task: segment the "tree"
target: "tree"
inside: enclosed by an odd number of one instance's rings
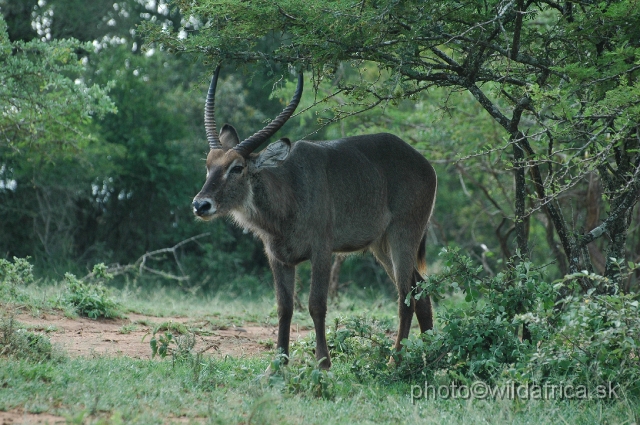
[[[608,235],[604,275],[616,281],[621,274],[631,216],[640,192],[639,118],[640,110],[639,56],[640,10],[634,1],[576,3],[528,0],[471,2],[423,1],[347,1],[329,2],[292,0],[276,2],[204,1],[194,2],[174,1],[183,15],[192,17],[187,24],[173,31],[145,24],[148,40],[168,50],[204,55],[213,62],[238,65],[257,62],[288,64],[312,70],[316,81],[334,77],[344,62],[362,70],[359,79],[338,82],[338,89],[366,109],[414,97],[435,87],[468,92],[502,129],[506,141],[503,146],[487,144],[475,147],[477,151],[498,151],[510,162],[514,181],[513,214],[508,217],[515,229],[516,246],[522,256],[529,256],[529,215],[541,209],[556,233],[547,239],[550,245],[560,244],[557,261],[566,264],[568,273],[593,268],[588,245],[604,235]],[[578,222],[567,218],[577,202],[564,196],[587,184],[596,175],[603,187],[603,209],[588,221],[584,215]],[[363,68],[375,64],[380,71],[373,76]]]
[[[2,110],[0,117],[0,145],[5,155],[16,154],[26,151],[40,154],[46,157],[62,150],[79,149],[91,139],[90,134],[86,131],[92,116],[100,117],[115,110],[107,95],[107,86],[87,85],[82,77],[85,67],[78,56],[76,50],[86,50],[90,46],[71,40],[65,40],[52,43],[45,43],[37,41],[11,43],[8,38],[7,27],[4,19],[0,15],[0,98]]]
[[[181,249],[182,261],[189,275],[201,277],[194,282],[217,286],[234,276],[268,268],[261,256],[261,247],[249,236],[238,230],[229,233],[230,223],[219,222],[205,229],[193,219],[190,203],[201,184],[206,146],[202,115],[207,82],[202,64],[157,51],[143,51],[134,25],[145,18],[171,25],[182,17],[169,11],[164,2],[139,2],[135,0],[83,2],[72,0],[52,0],[8,5],[0,0],[1,13],[9,18],[11,29],[2,23],[1,75],[0,158],[0,256],[32,256],[41,272],[74,269],[82,274],[96,262],[128,263],[148,251],[165,247],[208,230],[212,237]],[[269,100],[268,93],[251,103],[246,100],[249,92],[264,89],[257,81],[254,89],[244,89],[243,76],[226,73],[219,100],[234,106],[221,111],[221,116],[235,122],[239,130],[248,133],[268,117],[262,110],[279,110],[279,99]],[[88,41],[58,40],[70,36]]]
[[[88,45],[72,40],[65,40],[46,43],[39,41],[9,41],[6,23],[0,15],[0,192],[1,250],[10,254],[27,255],[22,250],[34,239],[40,241],[46,252],[59,249],[70,236],[70,211],[57,209],[55,205],[66,204],[70,198],[60,195],[64,187],[71,187],[79,176],[73,174],[62,177],[47,173],[55,162],[70,164],[86,161],[95,153],[95,137],[91,131],[91,121],[116,110],[107,95],[108,85],[87,84],[82,77],[85,67],[77,52],[88,49]],[[27,201],[24,196],[27,192],[35,195]],[[34,212],[29,218],[23,216],[24,211]],[[47,183],[42,177],[46,175],[51,180]]]

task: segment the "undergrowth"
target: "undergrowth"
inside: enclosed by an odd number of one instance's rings
[[[15,320],[12,314],[5,314],[0,319],[0,357],[4,357],[29,360],[39,362],[52,359],[53,351],[50,340],[46,336],[28,331],[21,327]]]
[[[65,274],[64,281],[66,289],[62,297],[63,302],[72,307],[77,314],[94,319],[101,318],[117,318],[122,317],[121,307],[110,295],[108,288],[104,286],[103,282],[110,280],[113,276],[107,273],[104,264],[99,264],[94,267],[93,274],[95,282],[91,283],[85,282],[81,280],[69,273]]]
[[[0,301],[9,305],[31,307],[36,306],[47,309],[61,309],[65,311],[94,319],[101,318],[117,318],[123,316],[122,307],[111,295],[110,291],[104,284],[113,278],[107,273],[105,264],[99,264],[94,267],[91,280],[84,281],[70,273],[66,273],[61,283],[57,294],[46,299],[41,299],[38,295],[38,289],[43,285],[34,278],[33,267],[27,259],[15,258],[11,261],[0,259]]]
[[[541,269],[525,261],[509,264],[496,276],[487,276],[479,266],[455,249],[442,251],[443,270],[419,284],[415,297],[430,296],[436,300],[453,295],[461,302],[446,307],[440,303],[435,329],[409,337],[398,354],[392,350],[393,321],[362,312],[337,318],[328,326],[327,339],[334,366],[331,371],[321,370],[313,352],[315,343],[313,333],[293,343],[290,356],[274,355],[267,374],[233,371],[244,379],[253,379],[257,388],[266,388],[284,395],[326,400],[336,400],[354,395],[354,389],[378,385],[385,387],[430,382],[446,385],[481,381],[491,385],[502,385],[508,382],[529,386],[551,383],[582,385],[592,388],[605,384],[616,389],[616,395],[635,401],[640,395],[640,314],[637,295],[620,293],[612,282],[603,282],[614,290],[600,294],[596,289],[603,279],[587,273],[573,274],[555,282],[549,282]],[[165,322],[155,327],[151,335],[150,345],[152,357],[170,358],[174,368],[190,370],[193,385],[201,389],[225,384],[218,377],[223,363],[204,356],[204,352],[211,347],[196,349],[197,331],[174,322]],[[97,282],[88,283],[69,275],[65,277],[58,303],[73,307],[78,313],[93,317],[112,317],[120,311],[118,305],[111,300],[104,284],[108,279],[97,268]],[[46,363],[51,357],[51,345],[46,337],[21,329],[10,315],[4,315],[0,324],[1,354],[6,357]],[[4,305],[19,305],[30,302],[23,287],[36,284],[27,260],[0,261],[0,295]],[[585,292],[585,281],[595,284]]]
[[[514,381],[526,385],[553,383],[581,385],[591,388],[603,385],[616,387],[636,397],[640,395],[640,312],[637,294],[622,294],[614,283],[587,272],[571,275],[552,283],[546,282],[542,270],[525,261],[507,265],[504,271],[493,277],[484,275],[482,269],[456,249],[443,250],[441,254],[445,266],[440,274],[431,276],[419,285],[416,297],[429,295],[437,299],[449,293],[464,293],[466,305],[440,310],[438,328],[406,340],[400,355],[402,362],[388,375],[394,379],[412,380],[417,377],[463,383],[479,379],[494,384]],[[608,294],[597,293],[603,283],[614,290]],[[584,288],[591,281],[594,285],[584,293]]]
[[[640,312],[637,294],[599,294],[595,286],[585,292],[576,284],[578,279],[600,279],[588,273],[573,274],[551,284],[545,280],[542,270],[525,261],[507,265],[505,271],[492,277],[484,275],[481,266],[474,265],[469,258],[452,249],[442,251],[443,271],[419,284],[415,297],[428,296],[438,299],[461,292],[465,301],[461,304],[439,310],[438,327],[423,334],[413,335],[403,342],[403,349],[398,353],[392,351],[389,324],[363,315],[337,318],[327,332],[327,341],[334,364],[345,363],[356,380],[363,382],[434,382],[444,385],[467,385],[478,380],[494,386],[513,382],[525,386],[552,384],[582,386],[592,391],[599,387],[615,388],[617,393],[636,398],[640,396]],[[305,385],[318,384],[307,371],[315,370],[312,361],[298,362],[288,366],[294,370],[282,374],[283,388],[305,386],[287,384],[292,376],[307,377]],[[293,344],[293,351],[312,352],[315,338],[311,335]],[[286,370],[277,356],[272,367],[278,371]],[[342,384],[328,379],[327,392]]]

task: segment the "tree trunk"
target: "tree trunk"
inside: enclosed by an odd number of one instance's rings
[[[630,223],[629,219],[630,215],[631,209],[627,209],[624,213],[619,215],[613,222],[609,231],[610,241],[606,254],[606,263],[604,276],[608,278],[617,285],[621,285],[622,281],[622,274],[624,269],[626,269],[626,245],[628,228]],[[615,286],[610,286],[606,288],[599,288],[598,291],[600,292],[612,294],[615,292]],[[614,203],[611,210],[615,209]],[[623,261],[621,266],[618,261]]]
[[[519,143],[521,137],[527,137],[518,132],[513,137],[514,172],[515,188],[515,223],[516,245],[522,258],[528,257],[528,242],[527,237],[528,233],[527,228],[528,220],[525,220],[526,183],[525,176],[525,157],[524,152]]]

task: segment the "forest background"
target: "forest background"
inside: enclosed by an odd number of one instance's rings
[[[637,288],[637,273],[623,273],[640,255],[639,212],[634,209],[638,196],[639,31],[634,1],[609,3],[499,2],[495,4],[434,2],[431,6],[390,2],[335,2],[329,12],[314,4],[257,2],[252,8],[235,2],[194,4],[131,0],[86,2],[73,0],[5,1],[1,2],[2,75],[0,133],[0,252],[4,258],[31,257],[41,275],[60,276],[67,271],[87,273],[95,263],[128,265],[149,251],[165,248],[203,233],[208,234],[175,250],[175,257],[148,266],[180,279],[181,285],[207,290],[251,290],[269,285],[267,264],[259,242],[223,219],[208,226],[191,219],[190,202],[202,182],[206,149],[202,113],[206,83],[216,62],[225,65],[218,98],[218,121],[234,123],[242,137],[253,133],[278,113],[292,93],[295,68],[306,70],[309,83],[298,114],[280,133],[293,139],[323,139],[384,131],[395,133],[411,143],[435,165],[439,176],[438,199],[429,234],[428,261],[435,264],[441,247],[456,246],[482,264],[487,274],[495,275],[516,253],[542,267],[551,279],[584,270],[613,279],[624,275],[623,289]],[[343,268],[344,282],[393,290],[369,256],[350,259]]]
[[[0,413],[78,415],[71,423],[167,423],[182,417],[213,423],[281,423],[372,422],[485,423],[499,417],[514,423],[639,423],[640,414],[640,314],[638,288],[640,269],[640,8],[637,0],[607,1],[496,0],[472,1],[160,0],[0,0],[0,358]],[[277,135],[294,139],[322,140],[384,131],[399,135],[427,157],[438,173],[438,195],[427,238],[428,275],[418,286],[415,296],[431,295],[436,307],[435,329],[424,333],[412,332],[399,353],[391,350],[390,338],[396,326],[396,290],[370,255],[352,255],[342,265],[331,306],[327,335],[333,364],[331,371],[320,370],[313,354],[313,332],[295,339],[288,367],[268,337],[239,343],[237,333],[226,339],[220,332],[251,325],[271,333],[277,320],[270,273],[261,243],[226,219],[204,224],[193,219],[190,203],[204,181],[207,146],[203,122],[205,92],[216,65],[223,65],[216,98],[216,121],[233,123],[242,138],[251,135],[280,112],[295,90],[296,73],[304,72],[306,89],[297,112]],[[50,342],[75,333],[50,325],[52,320],[118,325],[117,338],[150,339],[140,358],[99,356],[75,357]],[[427,382],[443,386],[480,384],[531,389],[545,385],[615,390],[601,396],[456,400],[445,398],[414,405],[414,390]],[[299,267],[296,332],[310,328],[304,296],[309,284],[309,266]],[[202,354],[230,342],[255,348],[251,355]],[[162,324],[150,319],[178,314]]]

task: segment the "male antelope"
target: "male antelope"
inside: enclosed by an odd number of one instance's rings
[[[405,304],[406,297],[425,271],[425,233],[435,200],[437,181],[434,169],[422,155],[396,136],[385,133],[352,137],[329,141],[300,141],[292,144],[285,138],[269,145],[258,154],[252,152],[284,125],[299,103],[303,87],[302,73],[292,100],[277,118],[257,133],[241,142],[235,129],[226,123],[217,134],[214,113],[214,100],[219,70],[218,66],[209,87],[205,108],[205,126],[210,149],[206,160],[207,176],[203,187],[193,200],[193,212],[200,219],[207,220],[230,214],[239,225],[251,231],[262,240],[274,276],[279,318],[277,348],[288,356],[293,303],[295,266],[306,260],[312,261],[309,309],[316,331],[316,357],[324,368],[329,368],[331,364],[325,336],[325,321],[332,252],[343,253],[371,250],[396,285],[399,293],[399,329],[394,349],[399,350],[403,339],[408,337],[414,310],[422,332],[432,328],[433,324],[430,298],[412,299],[410,307]]]

